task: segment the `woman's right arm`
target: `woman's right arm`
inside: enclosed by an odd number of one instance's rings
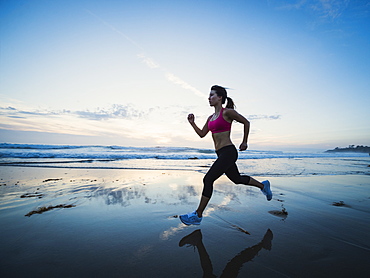
[[[195,116],[193,114],[189,114],[188,116],[188,120],[191,125],[194,129],[197,134],[202,138],[209,132],[208,125],[209,117],[207,120],[203,128],[201,130],[195,123]]]

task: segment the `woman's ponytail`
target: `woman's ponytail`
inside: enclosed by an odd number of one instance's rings
[[[235,107],[235,105],[233,101],[230,97],[226,97],[227,101],[226,108],[229,108],[234,109]]]

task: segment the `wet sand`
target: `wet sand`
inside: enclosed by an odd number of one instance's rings
[[[1,167],[0,194],[0,277],[232,277],[368,277],[370,252],[370,175],[345,175],[298,177],[270,177],[274,196],[270,203],[259,190],[241,185],[234,185],[224,176],[215,183],[214,194],[200,226],[185,226],[177,219],[179,214],[189,212],[196,208],[202,188],[203,174],[192,171],[147,170],[65,169],[14,167]],[[265,177],[255,177],[261,180]]]

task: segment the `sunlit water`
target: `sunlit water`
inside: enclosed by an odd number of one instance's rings
[[[34,145],[26,144],[0,144],[0,166],[47,167],[59,168],[114,169],[185,170],[205,172],[217,157],[214,150],[208,149],[158,147],[154,148],[140,148],[113,146]],[[305,176],[316,175],[370,174],[370,156],[365,153],[330,153],[320,152],[314,153],[267,151],[257,151],[249,150],[244,152],[239,152],[238,164],[240,172],[253,176],[292,176],[301,175]]]

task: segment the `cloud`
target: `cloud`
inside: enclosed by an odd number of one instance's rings
[[[249,119],[252,120],[277,120],[281,119],[281,115],[250,115],[246,117]]]
[[[142,127],[142,122],[146,123],[145,118],[150,112],[144,112],[136,109],[130,105],[115,105],[105,108],[98,108],[91,110],[79,110],[75,111],[67,110],[57,110],[37,109],[30,107],[25,107],[19,108],[14,105],[0,107],[0,129],[5,129],[17,131],[30,131],[72,135],[99,136],[103,138],[123,138],[129,140],[133,138],[141,139],[140,135]]]
[[[181,78],[170,72],[161,68],[162,67],[151,58],[148,57],[144,54],[142,53],[137,55],[142,61],[145,64],[150,68],[153,69],[158,69],[163,71],[164,73],[165,78],[172,83],[180,86],[184,89],[191,91],[196,95],[202,98],[207,98],[207,95],[198,90],[194,87],[189,84],[185,81],[181,79]]]
[[[301,0],[293,2],[294,1],[281,1],[271,0],[270,3],[278,9],[283,10],[305,10],[313,12],[314,14],[318,16],[322,19],[327,19],[332,20],[336,19],[342,15],[342,14],[348,6],[350,2],[349,0],[312,0],[314,1]]]
[[[313,1],[313,2],[310,6],[311,9],[316,12],[322,17],[331,19],[335,19],[341,16],[343,12],[347,7],[349,3],[349,0],[340,0],[342,1],[334,0],[320,0],[318,1]]]
[[[9,106],[7,107],[0,107],[0,115],[17,118],[25,118],[21,116],[48,116],[57,114],[55,112],[36,110],[30,111],[24,110],[20,110],[16,108]]]
[[[295,10],[300,9],[306,4],[307,0],[301,0],[296,2],[288,1],[289,2],[278,1],[278,9],[287,10]],[[273,0],[269,2],[271,2],[274,6],[274,2],[277,2]]]
[[[86,111],[76,111],[71,113],[74,114],[82,118],[86,118],[87,119],[101,121],[101,120],[114,119],[130,119],[139,118],[143,117],[146,113],[142,111],[140,111],[134,108],[130,105],[123,105],[115,104],[110,107],[111,108],[106,109],[102,109],[98,108],[94,111],[84,110]]]
[[[191,91],[198,96],[203,98],[207,98],[207,95],[201,92],[195,88],[191,86],[191,85],[184,81],[180,78],[169,72],[167,72],[166,74],[165,72],[165,77],[171,82],[175,84],[179,85],[183,88]]]
[[[150,68],[155,69],[153,68],[157,68],[161,67],[157,63],[153,61],[153,59],[147,57],[143,54],[138,54],[137,56]]]
[[[76,117],[92,120],[99,121],[111,119],[130,119],[141,118],[148,113],[136,109],[130,105],[113,104],[110,108],[97,108],[93,111],[87,110],[78,111],[62,110],[56,110],[52,111],[46,110],[31,110],[33,109],[26,110],[22,110],[12,107],[0,107],[0,115],[2,115],[11,118],[25,118],[35,116],[43,116],[41,117],[54,116],[67,115],[78,116]]]

